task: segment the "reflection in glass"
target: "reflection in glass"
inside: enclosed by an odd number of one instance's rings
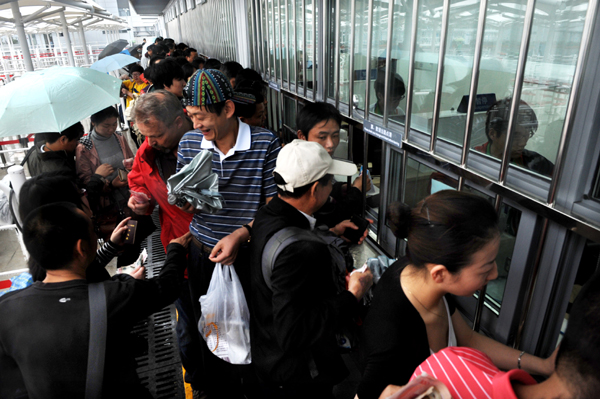
[[[413,159],[408,158],[406,165],[403,202],[413,208],[422,200],[428,196],[436,192],[447,189],[455,189],[459,186],[457,180],[452,178]]]
[[[411,128],[422,131],[426,133],[431,133],[431,120],[433,113],[439,56],[440,34],[441,30],[442,18],[443,0],[433,0],[429,2],[419,2],[419,16],[415,57],[413,91],[411,121]]]
[[[506,285],[507,278],[512,260],[521,215],[520,211],[505,204],[502,204],[499,217],[500,239],[500,245],[498,254],[496,260],[498,271],[498,277],[488,283],[486,293],[486,300],[493,305],[496,310],[500,310]]]
[[[536,153],[553,163],[555,162],[574,76],[586,13],[588,8],[588,2],[581,0],[567,0],[549,4],[537,3],[534,18],[530,44],[528,53],[521,99],[525,101],[535,110],[538,120],[538,128],[534,135],[528,141],[525,149]],[[535,172],[550,175],[543,170]],[[522,103],[519,108],[523,107]]]
[[[335,14],[335,2],[331,1],[331,14],[330,35],[331,39],[330,56],[330,75],[328,93],[329,98],[335,98],[335,90],[338,89],[339,93],[340,102],[344,103],[348,103],[349,85],[349,74],[350,66],[349,62],[350,54],[350,35],[351,31],[350,18],[350,2],[347,0],[341,0],[339,13],[340,17],[339,43],[334,42],[336,25]],[[335,51],[338,51],[339,63],[339,80],[337,88],[334,81],[335,60]]]
[[[525,102],[521,100],[518,110],[511,150],[510,162],[543,175],[551,176],[554,165],[542,155],[532,150],[525,149],[529,141],[533,138],[539,126],[536,112]],[[501,159],[503,155],[508,131],[511,103],[511,99],[504,99],[494,103],[487,112],[486,123],[486,133],[488,141],[482,145],[475,147],[475,150],[485,153],[496,158]]]
[[[406,92],[406,86],[404,82],[407,81],[409,73],[410,48],[412,31],[412,19],[413,1],[402,2],[397,0],[394,3],[394,15],[392,39],[391,64],[392,72],[402,81]],[[396,107],[392,104],[388,113],[391,120],[404,124],[404,118],[406,107],[405,92],[402,98]],[[390,87],[390,97],[401,97],[400,90]],[[397,87],[401,86],[396,81]],[[395,113],[398,117],[393,117]]]
[[[388,3],[380,2],[376,2],[373,6],[372,40],[371,45],[371,58],[369,61],[368,69],[371,73],[369,102],[368,106],[371,113],[382,115],[385,107],[384,98],[385,93],[384,88],[386,75],[385,74],[388,28],[389,15],[388,14]],[[364,92],[356,93],[362,96],[366,94]],[[364,75],[366,81],[366,72]]]

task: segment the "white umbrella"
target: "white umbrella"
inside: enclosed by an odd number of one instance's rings
[[[87,117],[107,107],[118,103],[121,84],[120,80],[106,74],[88,68],[56,66],[48,69],[27,73],[18,79],[0,88],[0,137],[48,132],[60,132]]]

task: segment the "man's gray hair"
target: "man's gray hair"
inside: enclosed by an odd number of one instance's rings
[[[145,124],[149,123],[152,118],[165,124],[165,126],[170,126],[178,116],[185,116],[180,100],[173,94],[165,90],[159,90],[140,96],[135,105],[135,122]]]

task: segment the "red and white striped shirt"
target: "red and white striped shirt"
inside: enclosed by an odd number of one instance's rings
[[[517,381],[523,384],[529,385],[537,383],[527,372],[517,369],[506,372],[500,371],[493,363],[489,357],[482,352],[474,349],[463,347],[447,347],[426,359],[415,371],[411,377],[411,381],[418,376],[425,373],[445,384],[454,399],[517,399],[510,381]]]

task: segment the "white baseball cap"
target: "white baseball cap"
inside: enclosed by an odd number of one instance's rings
[[[323,146],[319,143],[296,139],[282,148],[278,155],[274,172],[278,173],[284,180],[287,184],[278,184],[279,189],[289,192],[294,192],[294,188],[302,187],[315,182],[328,174],[347,176],[351,176],[358,172],[356,165],[350,162],[339,160],[334,160],[327,152]]]

